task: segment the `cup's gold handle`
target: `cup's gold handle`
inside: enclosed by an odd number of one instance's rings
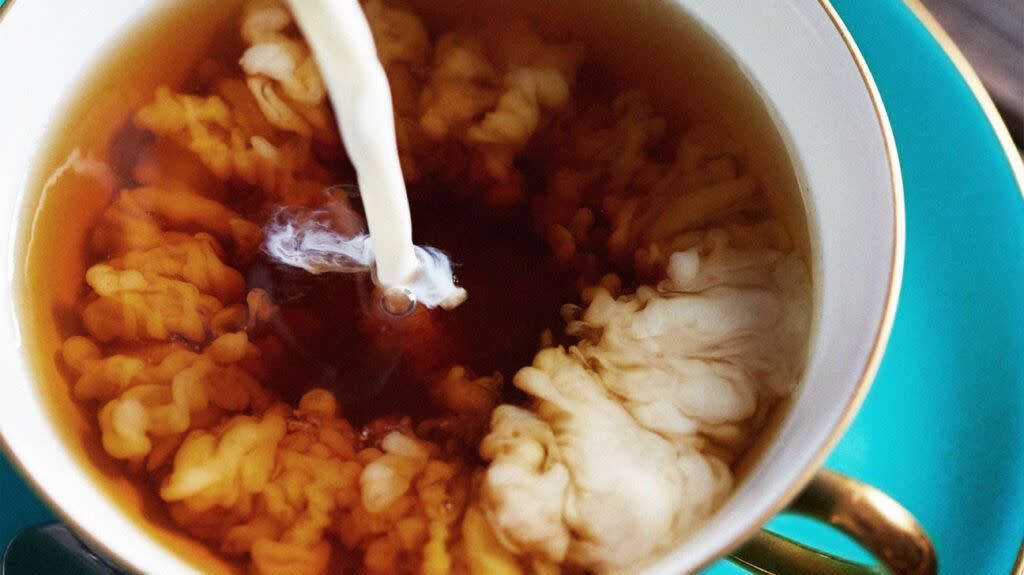
[[[915,518],[897,502],[877,489],[831,470],[822,469],[788,508],[787,512],[807,516],[829,524],[850,536],[868,550],[881,562],[881,566],[866,565],[838,558],[763,529],[754,538],[731,554],[730,560],[751,572],[762,575],[785,575],[808,574],[831,575],[878,575],[892,573],[899,575],[936,575],[937,560],[930,540]]]

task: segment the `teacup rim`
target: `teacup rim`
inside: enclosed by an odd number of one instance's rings
[[[762,526],[786,507],[813,478],[850,425],[868,394],[885,352],[897,309],[904,265],[905,231],[904,193],[901,169],[894,137],[881,95],[868,66],[847,27],[829,0],[816,0],[827,16],[851,56],[867,92],[880,129],[890,176],[890,188],[894,219],[888,288],[869,356],[856,385],[836,424],[818,447],[813,458],[800,471],[796,479],[767,508],[727,542],[721,545],[695,565],[695,571],[705,568],[754,535]],[[65,522],[73,527],[77,535],[105,554],[106,558],[116,560],[119,567],[138,572],[138,567],[125,559],[121,554],[87,529],[57,502],[28,469],[8,442],[4,435],[0,432],[0,451],[39,497]],[[0,20],[8,15],[16,0],[7,0],[0,8]],[[150,17],[155,10],[150,9],[140,20]]]

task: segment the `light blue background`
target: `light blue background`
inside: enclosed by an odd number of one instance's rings
[[[827,463],[830,467],[876,485],[899,500],[916,515],[935,541],[942,574],[1008,574],[1024,532],[1024,215],[1024,202],[988,121],[964,81],[932,37],[900,0],[833,0],[836,8],[850,29],[871,68],[889,112],[904,173],[907,217],[907,255],[902,295],[893,333],[880,373],[858,417]],[[0,545],[6,542],[22,527],[54,518],[7,463],[0,458]],[[807,542],[856,557],[863,555],[843,538],[803,520],[782,517],[769,526]],[[713,575],[739,573],[738,569],[722,562],[707,571]]]

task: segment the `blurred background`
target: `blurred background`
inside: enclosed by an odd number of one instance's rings
[[[950,35],[981,78],[1000,111],[1019,150],[1024,149],[1024,0],[920,0],[932,13]]]

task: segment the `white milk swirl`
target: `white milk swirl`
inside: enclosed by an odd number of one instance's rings
[[[267,224],[265,249],[279,262],[305,270],[311,274],[356,272],[367,271],[374,264],[374,238],[364,233],[345,234],[337,231],[332,214],[325,210],[312,210],[289,208],[280,210]],[[418,269],[411,280],[402,285],[415,296],[415,301],[431,308],[438,307],[451,310],[466,299],[466,291],[455,284],[451,263],[444,253],[433,247],[412,246]]]
[[[289,0],[291,10],[317,61],[335,111],[342,140],[356,170],[370,237],[343,235],[317,223],[315,216],[285,225],[272,226],[268,231],[267,250],[277,260],[315,273],[357,271],[375,266],[376,280],[383,288],[408,288],[418,301],[429,307],[442,306],[450,310],[466,299],[466,291],[454,285],[450,260],[439,250],[414,246],[409,205],[397,150],[391,95],[385,71],[379,61],[370,27],[357,0]]]

